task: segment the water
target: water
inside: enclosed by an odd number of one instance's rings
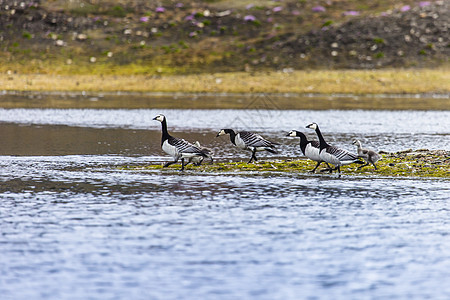
[[[157,164],[168,160],[159,148],[160,124],[151,120],[158,112],[166,113],[172,134],[197,141],[214,149],[218,161],[248,159],[249,155],[231,147],[228,139],[213,137],[221,127],[250,128],[282,144],[280,158],[299,157],[298,140],[283,136],[291,129],[300,129],[314,139],[314,134],[303,127],[312,121],[318,122],[327,140],[352,150],[351,139],[360,138],[365,145],[390,152],[410,148],[449,149],[449,111],[389,110],[231,110],[227,109],[195,110],[138,108],[134,109],[65,109],[9,108],[0,110],[0,250],[0,299],[428,299],[449,299],[450,287],[444,283],[450,279],[450,211],[448,207],[450,180],[368,178],[345,175],[340,178],[323,174],[209,174],[190,169],[182,173],[178,171],[121,171],[116,166]],[[275,157],[261,154],[263,160]]]

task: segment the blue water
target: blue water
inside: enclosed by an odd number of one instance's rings
[[[201,173],[193,169],[186,171],[123,171],[116,167],[123,165],[144,165],[168,160],[159,148],[159,123],[150,121],[155,111],[145,111],[145,118],[133,110],[68,110],[66,118],[59,118],[60,110],[0,110],[2,142],[0,148],[0,299],[239,299],[450,299],[450,293],[450,218],[449,199],[450,179],[399,179],[353,176],[346,172],[341,178],[325,174],[259,174],[254,172],[222,175]],[[306,115],[313,121],[321,120],[323,134],[343,146],[354,137],[364,137],[367,145],[390,150],[413,148],[449,149],[447,112],[383,112],[287,111],[254,128],[283,143],[284,157],[299,156],[297,141],[281,136],[284,132],[304,124],[306,120],[295,121],[298,115]],[[219,159],[247,159],[248,154],[233,149],[227,139],[210,138],[221,123],[209,114],[206,119],[216,123],[203,126],[200,118],[204,112],[167,110],[169,124],[178,135],[211,141]],[[259,118],[253,111],[223,114],[224,123],[234,122],[233,116]],[[333,127],[334,116],[343,122]],[[182,119],[188,120],[184,129]]]

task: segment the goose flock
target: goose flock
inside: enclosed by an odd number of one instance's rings
[[[371,164],[377,169],[375,163],[382,158],[378,153],[373,150],[362,148],[360,140],[354,140],[353,143],[357,148],[357,153],[353,153],[341,148],[330,145],[326,142],[321,132],[317,123],[311,123],[305,127],[315,131],[319,141],[314,141],[308,140],[305,134],[299,131],[295,130],[290,131],[287,136],[300,138],[300,149],[303,155],[309,159],[317,162],[316,166],[310,172],[314,173],[321,163],[325,163],[328,167],[322,170],[331,173],[337,170],[340,177],[340,167],[344,165],[355,164],[360,164],[359,169]],[[177,162],[181,159],[181,170],[190,163],[199,166],[206,157],[213,163],[213,154],[212,150],[201,146],[199,142],[189,143],[183,139],[171,136],[168,131],[167,126],[167,121],[165,115],[159,114],[153,120],[161,122],[162,130],[161,146],[162,150],[173,158],[173,161],[166,162],[163,167],[166,167]],[[278,153],[276,146],[280,144],[267,140],[258,134],[247,131],[236,131],[228,128],[219,130],[216,136],[217,137],[229,134],[231,143],[235,146],[243,150],[249,150],[252,154],[248,162],[257,161],[256,152],[263,151],[267,151],[274,154]]]

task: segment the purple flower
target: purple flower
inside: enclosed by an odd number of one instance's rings
[[[300,11],[298,10],[294,10],[293,12],[292,10],[292,15],[298,16],[299,14],[300,16]]]
[[[284,8],[282,6],[278,6],[276,7],[275,7],[271,10],[274,12],[279,12]]]
[[[165,12],[165,8],[161,6],[159,7],[158,7],[154,10],[158,13],[162,13]]]
[[[254,4],[248,4],[246,7],[247,11],[248,10],[254,7]]]
[[[186,16],[184,20],[186,21],[190,21],[194,20],[194,15],[192,14],[187,16]]]
[[[411,9],[410,5],[406,5],[400,8],[400,11],[405,12],[410,10]]]
[[[274,21],[272,17],[268,17],[267,20],[268,23],[272,23]]]
[[[420,7],[425,7],[431,5],[431,2],[429,1],[423,1],[419,2],[419,4]]]
[[[189,35],[189,37],[193,37],[197,36],[197,32],[190,32]]]
[[[181,3],[177,3],[175,6],[175,7],[180,8],[184,7],[184,4],[180,2]]]
[[[244,17],[244,21],[251,22],[256,21],[256,17],[252,15],[247,15],[245,16]]]
[[[145,17],[141,17],[140,20],[142,22],[148,22],[149,21],[149,17],[147,16],[143,16]]]
[[[324,12],[326,11],[325,7],[321,6],[316,6],[312,8],[312,11],[315,12]]]
[[[357,11],[347,11],[343,13],[345,16],[358,16],[360,13]]]

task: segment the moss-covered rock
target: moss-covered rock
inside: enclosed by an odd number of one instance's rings
[[[432,151],[424,149],[414,151],[410,149],[394,153],[382,153],[382,159],[377,164],[377,171],[370,165],[358,170],[358,165],[345,166],[341,167],[342,174],[349,175],[377,176],[390,177],[423,177],[450,178],[450,152],[443,150],[434,150]],[[278,173],[286,172],[293,173],[307,173],[314,168],[316,163],[310,160],[305,159],[291,160],[286,160],[262,161],[257,163],[233,162],[206,164],[198,167],[190,165],[186,166],[185,170],[195,170],[199,172],[216,173],[245,172],[251,171],[265,173],[269,172]],[[144,166],[123,166],[119,168],[125,170],[161,170],[164,168],[159,164]],[[179,164],[175,164],[163,170],[179,170],[182,166]],[[318,169],[315,173],[319,173],[324,170],[325,166],[323,163],[323,167]]]

